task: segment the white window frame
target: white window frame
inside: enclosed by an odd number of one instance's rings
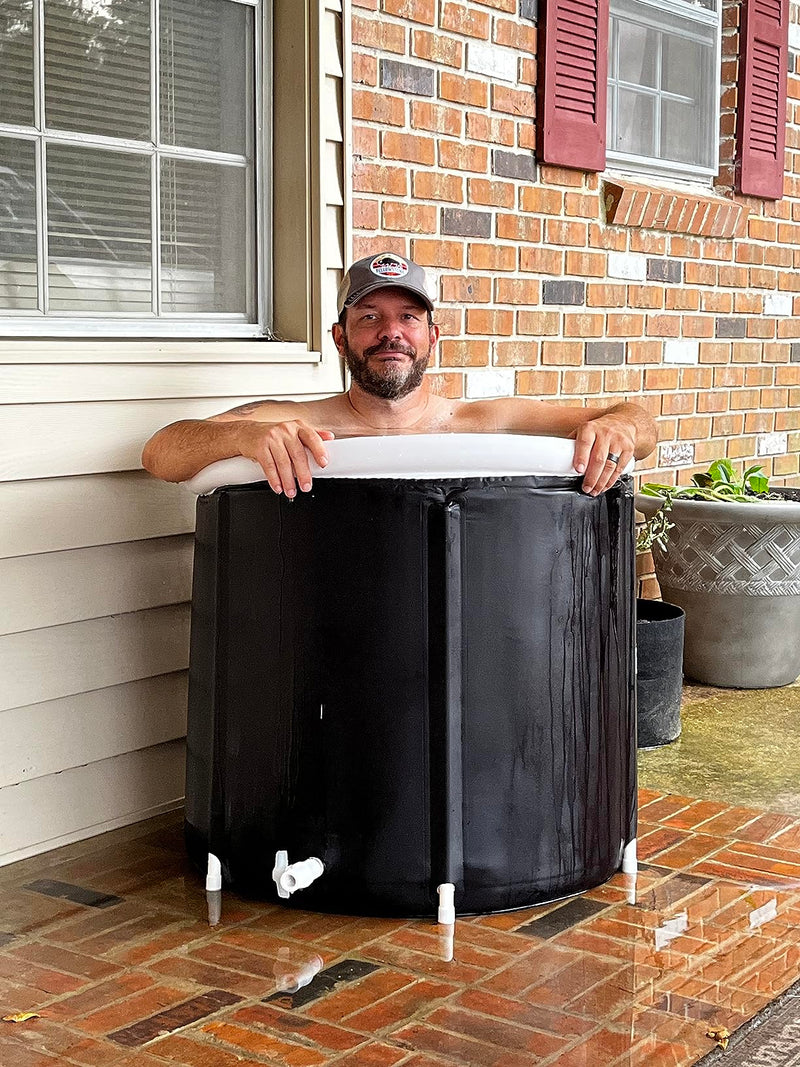
[[[631,17],[627,12],[615,11],[614,0],[610,2],[608,99],[607,104],[609,123],[608,145],[613,146],[617,111],[617,94],[619,87],[629,86],[642,92],[643,86],[622,82],[614,75],[619,68],[618,57],[619,39],[616,20],[626,20],[638,25],[661,27],[659,15],[665,12],[680,18],[685,22],[687,39],[701,40],[699,34],[692,34],[693,25],[710,26],[716,31],[712,69],[714,96],[710,103],[709,123],[714,145],[711,154],[713,165],[707,166],[615,151],[612,147],[607,147],[607,162],[613,169],[660,176],[666,178],[699,181],[710,186],[718,173],[719,126],[721,85],[722,0],[715,0],[716,10],[712,11],[671,0],[628,0],[640,17]],[[647,89],[656,98],[670,97],[659,89]],[[656,108],[657,122],[659,112]]]
[[[0,337],[33,337],[144,338],[271,339],[272,304],[267,252],[272,240],[270,177],[271,164],[270,99],[264,88],[272,85],[272,6],[269,0],[225,0],[254,10],[253,55],[247,58],[253,65],[254,121],[248,125],[248,152],[253,158],[253,180],[247,192],[252,219],[252,257],[248,257],[246,287],[255,301],[250,315],[214,313],[171,314],[162,318],[155,314],[106,313],[89,317],[83,312],[62,312],[52,317],[41,304],[46,300],[47,244],[47,200],[43,162],[48,145],[80,145],[149,156],[151,160],[151,228],[153,255],[152,287],[155,307],[159,307],[161,272],[160,235],[160,160],[173,159],[247,165],[247,156],[162,145],[159,138],[159,0],[150,0],[151,36],[151,144],[126,139],[53,130],[44,126],[44,0],[33,0],[34,119],[38,132],[32,133],[29,127],[0,123],[0,135],[31,141],[36,145],[37,214],[39,219],[37,261],[40,312],[33,315],[29,309],[0,309]]]

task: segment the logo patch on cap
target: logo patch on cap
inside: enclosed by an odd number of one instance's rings
[[[405,260],[398,256],[391,254],[382,254],[374,259],[370,264],[369,269],[376,275],[382,278],[403,278],[408,274],[409,266]]]

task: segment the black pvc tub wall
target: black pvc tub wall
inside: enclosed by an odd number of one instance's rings
[[[190,666],[186,823],[189,852],[203,869],[209,851],[220,857],[226,881],[245,892],[276,898],[272,875],[277,851],[286,849],[291,863],[315,855],[326,865],[322,877],[287,902],[302,907],[341,912],[425,916],[435,914],[439,883],[453,882],[458,912],[515,909],[601,884],[620,867],[623,846],[635,836],[634,580],[632,495],[628,477],[598,498],[585,495],[575,474],[476,477],[324,477],[291,502],[262,483],[228,486],[198,499]]]

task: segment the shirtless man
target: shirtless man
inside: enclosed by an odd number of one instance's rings
[[[215,460],[241,455],[258,461],[272,490],[293,497],[312,488],[309,453],[321,468],[327,464],[326,442],[338,437],[399,434],[501,432],[575,438],[574,468],[584,475],[582,490],[596,496],[611,486],[632,457],[642,459],[652,452],[657,441],[655,423],[644,408],[623,402],[607,408],[576,408],[520,397],[467,401],[447,399],[434,393],[424,373],[440,334],[432,319],[433,305],[423,267],[392,252],[359,259],[345,274],[338,295],[339,320],[333,327],[333,340],[352,377],[348,391],[326,399],[296,402],[265,400],[247,404],[204,420],[183,420],[162,428],[146,444],[141,462],[150,473],[169,481],[184,481]]]

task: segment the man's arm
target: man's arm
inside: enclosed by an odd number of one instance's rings
[[[490,418],[493,429],[576,439],[574,466],[577,471],[584,474],[583,490],[596,496],[615,482],[619,473],[632,458],[641,459],[651,454],[657,444],[657,428],[654,420],[644,408],[634,403],[624,402],[605,408],[572,407],[519,397],[475,403],[493,407]],[[619,457],[616,463],[608,461],[609,454]]]
[[[324,442],[333,439],[333,433],[326,430],[316,430],[298,418],[287,418],[291,413],[284,404],[266,402],[244,406],[205,420],[185,420],[173,423],[156,432],[145,445],[142,456],[142,465],[153,475],[164,480],[178,482],[186,480],[212,462],[241,455],[255,460],[260,464],[271,487],[276,492],[284,492],[290,497],[296,496],[296,484],[304,491],[311,489],[311,476],[306,447],[320,466],[328,464]]]

